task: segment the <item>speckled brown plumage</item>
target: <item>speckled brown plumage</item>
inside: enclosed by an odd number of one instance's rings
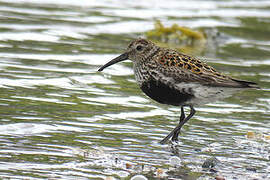
[[[160,103],[177,106],[181,106],[181,116],[178,126],[166,137],[160,143],[164,143],[172,137],[172,141],[177,141],[181,127],[195,114],[194,106],[211,102],[228,97],[240,89],[247,88],[256,88],[258,87],[256,83],[235,79],[218,72],[217,70],[198,59],[184,54],[171,49],[162,48],[156,45],[151,41],[140,38],[139,39],[132,41],[129,45],[125,53],[107,63],[98,70],[101,71],[105,68],[123,60],[129,59],[133,61],[133,67],[136,80],[144,93],[151,98]],[[183,106],[189,106],[191,110],[189,116],[185,117]]]
[[[183,54],[170,49],[165,49],[162,51],[160,51],[158,62],[165,66],[169,67],[170,66],[176,66],[180,68],[183,68],[192,72],[193,73],[202,75],[203,74],[208,73],[206,74],[211,74],[215,76],[219,76],[225,78],[227,77],[223,75],[222,75],[215,70],[215,69],[204,63],[199,60],[199,59]]]

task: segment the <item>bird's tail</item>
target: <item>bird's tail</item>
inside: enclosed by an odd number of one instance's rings
[[[240,80],[236,79],[232,79],[236,82],[239,83],[241,87],[246,88],[254,88],[259,89],[260,88],[257,83],[252,82],[248,81]]]

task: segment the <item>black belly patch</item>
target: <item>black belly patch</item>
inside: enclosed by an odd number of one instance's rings
[[[159,81],[151,80],[150,81],[144,82],[141,87],[142,91],[148,96],[154,100],[160,103],[165,104],[174,105],[176,106],[183,105],[189,100],[193,97],[193,96],[194,95],[183,92],[180,92],[180,91],[170,87],[167,85]]]

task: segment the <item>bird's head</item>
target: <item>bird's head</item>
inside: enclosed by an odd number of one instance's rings
[[[106,68],[114,64],[128,59],[133,61],[133,63],[139,63],[148,60],[149,57],[152,56],[153,52],[154,54],[158,48],[155,44],[150,41],[145,39],[140,38],[135,40],[130,43],[127,49],[124,53],[110,61],[101,67],[98,71],[101,71]]]

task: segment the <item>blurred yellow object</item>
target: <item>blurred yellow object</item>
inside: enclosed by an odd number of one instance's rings
[[[249,131],[248,133],[247,131],[247,138],[255,138],[255,136],[256,136],[254,132]]]
[[[173,48],[184,53],[195,55],[200,54],[204,49],[207,41],[204,33],[200,31],[190,29],[190,28],[180,26],[176,24],[174,24],[170,27],[164,27],[164,26],[158,19],[155,23],[155,28],[152,30],[146,32],[145,34],[147,38],[147,39],[151,40],[159,45],[159,46]]]
[[[270,140],[270,135],[266,135],[263,137],[267,140]]]
[[[161,178],[163,176],[164,172],[165,171],[161,168],[158,168],[156,171],[158,179],[159,178]]]
[[[126,163],[126,169],[131,169],[132,168],[132,164],[128,163]]]

